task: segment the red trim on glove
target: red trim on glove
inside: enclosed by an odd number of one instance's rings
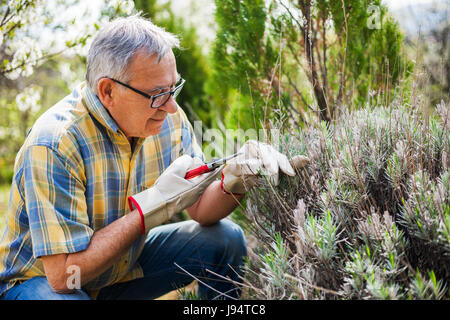
[[[221,172],[222,179],[221,177],[221,182],[220,186],[222,191],[229,195],[240,196],[244,195],[245,194],[235,193],[231,193],[225,190],[223,186],[223,182],[224,178],[223,169]]]
[[[140,207],[140,206],[136,200],[131,196],[128,197],[128,202],[130,210],[131,212],[133,209],[133,204],[137,209],[141,217],[141,226],[142,234],[145,234],[145,221],[144,216]]]

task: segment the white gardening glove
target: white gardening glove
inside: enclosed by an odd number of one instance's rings
[[[225,192],[235,194],[242,194],[252,187],[256,184],[261,174],[265,175],[274,185],[278,185],[279,177],[279,170],[290,176],[295,176],[295,172],[293,166],[297,168],[301,168],[305,166],[309,163],[309,159],[304,156],[297,156],[289,161],[287,157],[276,150],[271,146],[265,143],[258,142],[254,140],[248,140],[239,151],[240,155],[232,159],[228,160],[222,171],[222,178],[221,187]]]
[[[152,187],[128,198],[130,210],[137,209],[141,215],[141,225],[143,234],[152,228],[163,223],[168,220],[175,214],[193,205],[201,195],[207,187],[210,184],[215,180],[222,167],[220,167],[213,171],[198,176],[188,180],[184,178],[187,171],[204,164],[199,158],[193,158],[187,155],[183,155],[174,161],[158,178]]]

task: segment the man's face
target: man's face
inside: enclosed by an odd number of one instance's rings
[[[113,87],[111,94],[111,104],[107,107],[111,115],[118,125],[128,138],[135,137],[140,137],[144,138],[149,136],[158,134],[161,130],[165,119],[168,113],[176,113],[178,106],[172,96],[162,107],[155,109],[150,108],[151,100],[117,83],[112,83]],[[158,63],[156,54],[150,56],[142,50],[136,53],[129,67],[128,72],[132,75],[131,79],[127,84],[150,95],[154,95],[160,93],[160,88],[164,88],[165,92],[169,88],[173,89],[179,77],[176,67],[176,63],[174,55],[171,50]]]

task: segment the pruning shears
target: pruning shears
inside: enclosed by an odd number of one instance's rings
[[[219,159],[215,159],[212,161],[194,169],[188,171],[185,176],[185,179],[190,179],[200,175],[204,173],[209,172],[214,170],[220,166],[226,163],[226,161],[233,158],[237,156],[242,153],[235,153],[235,154]]]

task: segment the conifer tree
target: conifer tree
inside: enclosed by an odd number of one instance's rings
[[[302,121],[309,119],[307,113],[312,111],[319,120],[328,121],[335,119],[339,108],[360,105],[367,99],[369,92],[377,92],[386,97],[385,103],[393,98],[388,94],[395,93],[397,83],[411,72],[412,64],[404,58],[402,50],[402,35],[396,22],[391,18],[380,0],[371,1],[365,0],[314,1],[306,0],[291,1],[275,0],[269,2],[261,0],[216,0],[216,19],[218,26],[217,38],[214,48],[214,59],[217,81],[227,85],[229,91],[237,91],[243,96],[240,104],[234,104],[235,109],[230,112],[245,127],[253,127],[252,117],[268,119],[282,115]]]
[[[203,52],[198,40],[197,32],[194,26],[188,25],[184,19],[175,15],[170,6],[170,1],[164,4],[158,4],[156,0],[134,0],[136,9],[141,11],[156,24],[175,34],[180,37],[181,45],[181,50],[174,50],[177,62],[177,70],[186,81],[185,85],[177,100],[178,104],[183,107],[188,117],[191,121],[198,120],[203,120],[203,128],[211,127],[211,112],[205,87],[205,81],[209,78],[207,65],[208,61]]]

